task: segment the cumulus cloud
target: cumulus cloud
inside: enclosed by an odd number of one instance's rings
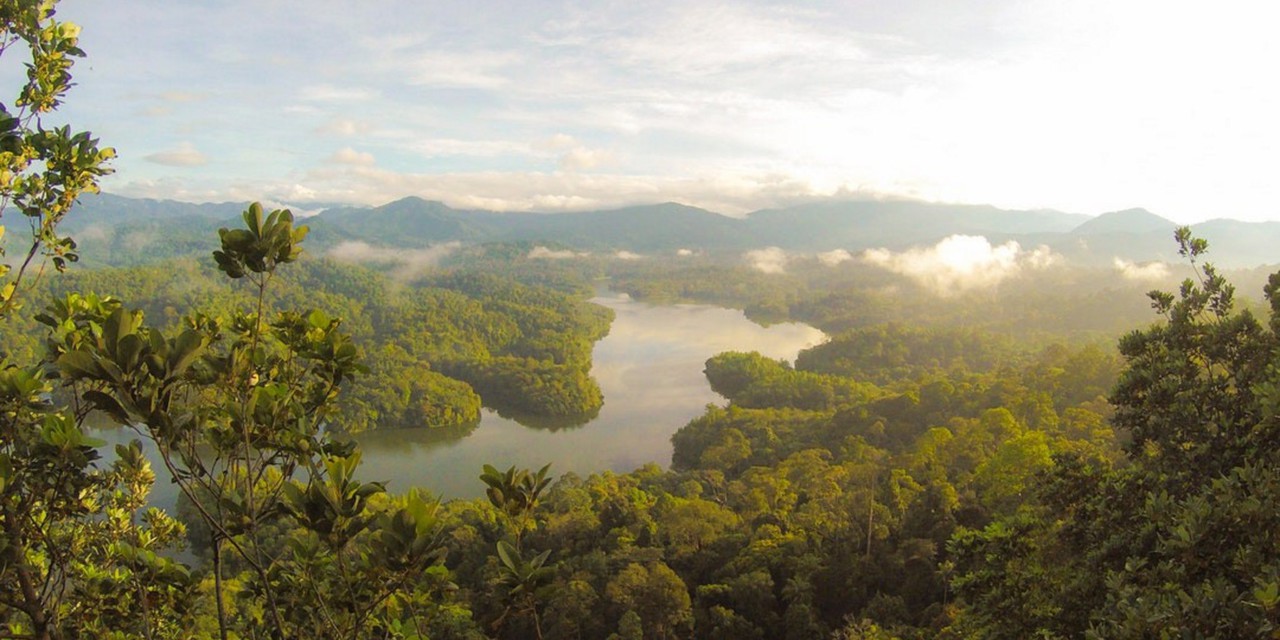
[[[689,257],[694,255],[694,251],[690,249],[685,248],[681,248],[676,251],[676,255],[682,257]]]
[[[644,256],[633,252],[625,250],[619,250],[614,254],[615,258],[622,260],[632,261],[641,259]]]
[[[944,294],[962,290],[991,287],[1028,269],[1043,269],[1057,262],[1060,258],[1046,247],[1042,246],[1030,251],[1023,250],[1015,240],[994,247],[987,238],[980,236],[953,235],[930,247],[913,248],[902,252],[894,252],[883,248],[867,250],[861,255],[864,262],[907,276]]]
[[[569,172],[593,169],[609,163],[614,159],[611,152],[603,150],[590,148],[582,144],[572,136],[562,133],[557,133],[547,138],[536,141],[529,146],[535,154],[546,156],[558,156],[558,166],[560,170]]]
[[[189,142],[183,142],[177,148],[158,152],[147,155],[143,159],[150,162],[167,166],[182,167],[200,166],[208,163],[207,156],[200,152]]]
[[[333,154],[326,160],[330,163],[352,165],[367,166],[375,164],[375,157],[370,153],[357,151],[350,147],[344,147]]]
[[[1114,267],[1125,279],[1136,281],[1147,281],[1160,280],[1166,278],[1170,272],[1167,264],[1160,262],[1150,262],[1139,264],[1116,257],[1114,261]]]
[[[784,273],[789,258],[785,251],[778,247],[769,247],[762,249],[748,251],[744,255],[754,269],[769,274],[777,274]]]
[[[543,246],[536,246],[530,250],[526,257],[530,259],[550,259],[554,260],[575,258],[588,256],[588,253],[580,253],[569,250],[553,250]]]
[[[827,266],[835,266],[847,261],[851,261],[853,257],[851,253],[843,249],[834,250],[817,254],[818,261]]]
[[[393,266],[391,276],[398,280],[407,281],[438,265],[440,261],[460,248],[462,243],[456,241],[433,245],[425,248],[415,249],[398,248],[374,245],[361,241],[346,241],[336,245],[326,252],[327,256],[338,261]]]

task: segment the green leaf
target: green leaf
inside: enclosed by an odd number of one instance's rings
[[[105,372],[96,359],[88,352],[78,350],[67,352],[58,357],[56,363],[60,371],[65,375],[73,379],[83,379],[100,380],[105,377]]]
[[[95,409],[102,411],[119,424],[123,425],[127,425],[133,422],[124,407],[112,396],[98,390],[90,390],[83,393],[83,398],[93,403]]]
[[[517,550],[504,540],[497,543],[497,551],[499,558],[505,567],[514,573],[518,573],[523,563]]]

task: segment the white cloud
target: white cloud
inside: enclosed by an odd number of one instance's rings
[[[575,147],[562,156],[559,163],[560,169],[566,171],[576,171],[593,169],[611,160],[612,154],[606,151],[589,149],[585,147]]]
[[[410,280],[437,266],[441,260],[455,252],[461,247],[461,243],[456,241],[434,245],[419,249],[410,249],[373,245],[360,241],[346,241],[334,246],[326,252],[327,256],[337,261],[386,265],[395,265],[391,272],[393,278],[403,281]]]
[[[676,251],[676,255],[682,257],[689,257],[694,255],[694,251],[690,249],[685,248],[681,248]]]
[[[1125,279],[1135,281],[1154,281],[1168,278],[1170,271],[1168,265],[1162,262],[1150,262],[1138,264],[1116,257],[1114,261],[1114,267]]]
[[[628,261],[633,261],[643,259],[642,255],[630,251],[620,250],[613,255],[618,259]]]
[[[785,267],[790,259],[784,250],[778,247],[767,247],[767,248],[749,251],[744,254],[744,258],[749,262],[754,269],[769,274],[780,274],[785,272]]]
[[[326,160],[331,163],[351,165],[368,166],[375,164],[375,157],[370,153],[357,151],[349,147],[344,147],[333,154]]]
[[[189,142],[183,142],[177,148],[161,151],[144,156],[143,159],[156,164],[177,167],[193,167],[207,164],[208,158],[200,152]]]
[[[547,138],[539,139],[530,145],[530,149],[537,154],[558,157],[558,166],[561,171],[574,171],[589,170],[613,162],[614,156],[612,152],[604,150],[590,148],[582,144],[572,136],[562,133],[557,133]]]
[[[843,249],[834,250],[817,254],[818,261],[827,266],[835,266],[847,261],[851,261],[853,257],[851,253]]]
[[[1043,246],[1027,252],[1014,240],[994,247],[987,238],[980,236],[953,235],[930,247],[921,247],[895,252],[883,248],[867,250],[861,255],[864,262],[907,276],[945,295],[962,290],[991,287],[1028,269],[1043,269],[1057,262],[1059,257]]]
[[[322,212],[324,208],[311,208],[301,207],[282,202],[271,200],[264,200],[260,202],[264,208],[269,211],[280,209],[290,211],[296,219],[300,219],[312,217]]]
[[[588,256],[588,253],[581,253],[570,250],[553,250],[543,246],[536,246],[529,251],[526,257],[530,259],[548,259],[555,260],[568,259]]]

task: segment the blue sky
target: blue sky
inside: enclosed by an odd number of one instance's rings
[[[1266,3],[1098,2],[963,0],[943,2],[492,2],[213,0],[63,0],[58,16],[83,25],[82,46],[90,56],[76,67],[77,87],[58,116],[92,131],[121,154],[106,190],[126,195],[209,201],[259,199],[302,207],[319,202],[378,204],[410,194],[456,206],[511,210],[582,209],[674,200],[731,214],[818,198],[881,194],[1090,213],[1140,206],[1184,223],[1209,218],[1280,219],[1280,184],[1273,172],[1280,145],[1280,94],[1271,68],[1280,57]]]

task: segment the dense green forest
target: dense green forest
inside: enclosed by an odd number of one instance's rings
[[[1266,276],[1262,303],[1237,305],[1234,287],[1205,260],[1208,244],[1181,228],[1173,239],[1187,264],[1176,292],[1122,292],[1081,271],[960,296],[929,295],[881,272],[758,274],[737,266],[549,265],[541,272],[521,245],[487,245],[463,251],[454,265],[408,280],[303,254],[306,231],[288,211],[251,206],[209,246],[213,258],[54,274],[76,261],[78,247],[58,226],[79,195],[93,192],[113,154],[87,134],[42,127],[35,115],[52,111],[69,89],[79,30],[54,20],[51,3],[4,9],[8,55],[30,55],[30,77],[0,122],[0,193],[14,263],[0,269],[0,636],[17,638],[1012,638],[1276,637],[1280,623],[1280,482],[1280,274]],[[580,415],[600,406],[599,390],[589,376],[592,344],[608,331],[610,313],[584,301],[600,269],[611,269],[617,285],[650,299],[707,300],[748,308],[760,319],[808,319],[833,335],[790,363],[740,351],[707,360],[707,382],[726,399],[674,432],[671,467],[556,478],[553,469],[475,469],[485,499],[440,501],[424,488],[361,481],[361,451],[338,431],[400,426],[449,427],[472,422],[481,401],[518,415]],[[138,439],[105,452],[87,424],[99,418],[116,422]],[[181,499],[175,514],[147,506],[156,483],[175,484]]]
[[[485,273],[447,271],[402,284],[367,268],[305,257],[267,291],[266,305],[279,309],[312,307],[338,318],[364,353],[367,370],[350,385],[337,426],[350,434],[371,428],[452,427],[476,423],[481,403],[517,417],[585,419],[599,409],[603,398],[590,373],[592,344],[607,334],[612,312],[575,296]],[[78,270],[45,281],[28,295],[36,299],[60,298],[73,291],[134,292],[128,303],[167,330],[183,323],[179,310],[197,309],[214,317],[248,305],[252,292],[246,287],[229,286],[211,265],[191,259],[172,259],[145,266],[116,269]],[[0,335],[0,350],[13,355],[33,356],[42,340],[38,322],[10,320],[13,330]]]

